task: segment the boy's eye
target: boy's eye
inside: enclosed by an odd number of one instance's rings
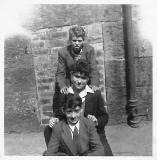
[[[74,42],[78,42],[76,41],[81,42],[82,42],[82,40],[71,40]]]

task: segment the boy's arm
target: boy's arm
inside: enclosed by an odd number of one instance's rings
[[[89,125],[89,139],[90,149],[86,155],[89,156],[104,156],[104,148],[101,142],[98,134],[96,130],[95,126],[93,122],[90,122]]]
[[[60,144],[59,139],[59,135],[55,128],[54,127],[53,131],[50,141],[48,145],[47,151],[44,153],[44,156],[67,156],[67,154],[59,151]]]
[[[60,89],[61,89],[66,86],[66,67],[65,60],[63,56],[62,51],[59,51],[58,54],[58,64],[56,74],[56,79],[59,85]]]
[[[97,67],[96,58],[96,54],[94,49],[92,46],[92,49],[90,51],[89,61],[91,69],[90,79],[90,83],[93,87],[94,86],[98,87],[99,85],[99,76]]]
[[[97,111],[96,109],[97,114],[96,112],[97,116],[96,117],[98,121],[98,127],[97,125],[98,132],[102,130],[104,130],[104,128],[108,121],[109,117],[108,113],[106,112],[106,108],[105,107],[106,103],[105,103],[100,91],[97,91]]]

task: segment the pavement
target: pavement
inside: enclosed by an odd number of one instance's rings
[[[110,126],[106,126],[106,135],[109,143],[113,152],[114,156],[152,156],[152,122],[150,121],[145,121],[141,123],[139,128],[132,128],[127,125],[128,124],[123,124]],[[9,156],[13,155],[18,156],[40,156],[46,149],[43,133],[42,131],[38,132],[25,132],[19,133],[13,132],[4,134],[4,155]]]

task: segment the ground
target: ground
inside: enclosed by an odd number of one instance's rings
[[[107,126],[106,129],[106,134],[110,145],[115,156],[151,156],[152,154],[152,122],[150,121],[146,121],[141,123],[139,128],[132,128],[125,124],[111,126]],[[18,133],[14,132],[10,133],[5,133],[4,136],[4,147],[5,155],[32,156],[40,156],[46,148],[44,139],[43,134],[43,132],[39,131],[41,132],[26,132]]]

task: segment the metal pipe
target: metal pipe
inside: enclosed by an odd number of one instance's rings
[[[127,102],[126,109],[128,117],[127,118],[127,122],[129,126],[134,127],[138,127],[138,125],[141,120],[139,115],[138,117],[138,112],[136,94],[136,81],[135,77],[134,58],[134,46],[133,36],[132,17],[132,10],[131,5],[122,5],[123,21],[124,42],[124,46],[126,63],[126,78],[127,96]]]

